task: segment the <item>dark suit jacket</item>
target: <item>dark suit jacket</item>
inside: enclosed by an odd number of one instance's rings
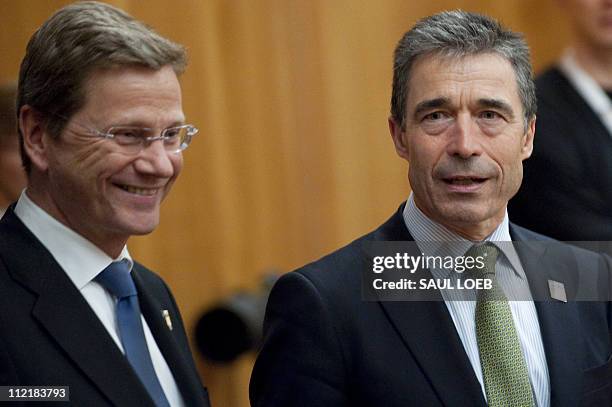
[[[509,203],[509,214],[513,222],[542,234],[564,241],[612,241],[612,137],[599,118],[561,72],[556,68],[551,68],[540,75],[536,81],[538,107],[533,155],[524,164],[524,180],[518,193]]]
[[[153,402],[128,362],[84,298],[46,249],[9,208],[0,222],[0,385],[42,385],[69,386],[71,406],[153,406]],[[141,310],[188,406],[209,406],[207,390],[202,386],[191,355],[180,314],[169,289],[159,277],[136,262],[132,274],[138,291]],[[167,308],[173,322],[173,331],[169,330],[160,313]],[[45,402],[49,406],[55,403]]]
[[[250,388],[251,403],[256,407],[336,407],[383,406],[388,407],[429,406],[486,406],[481,389],[444,302],[362,302],[360,273],[372,265],[363,248],[366,241],[413,241],[404,223],[401,209],[378,229],[343,248],[280,279],[271,293],[266,313],[263,347],[254,367]],[[563,302],[552,300],[535,303],[549,369],[552,406],[612,406],[611,308],[608,302]],[[566,284],[571,299],[571,282],[577,263],[598,266],[591,274],[599,283],[609,287],[609,263],[601,256],[577,248],[566,250],[555,256],[548,256],[544,250],[525,245],[517,249],[535,299],[548,293],[547,279],[552,279]],[[516,241],[540,240],[544,237],[512,225],[511,234]]]

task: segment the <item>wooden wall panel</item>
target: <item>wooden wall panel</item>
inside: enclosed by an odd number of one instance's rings
[[[434,2],[343,0],[121,0],[112,2],[188,48],[191,63],[182,80],[185,111],[189,120],[199,126],[202,132],[186,152],[184,171],[164,205],[161,226],[151,235],[133,238],[128,245],[134,256],[161,273],[172,288],[190,331],[202,310],[240,288],[255,287],[265,271],[272,269],[287,271],[321,256],[376,226],[391,214],[408,193],[407,165],[396,156],[387,130],[393,49],[400,36],[420,17],[445,9],[461,8],[491,14],[524,34],[532,47],[534,65],[538,70],[555,59],[567,38],[567,27],[553,0],[446,0]],[[0,81],[15,79],[27,39],[39,24],[57,8],[70,2],[61,0],[0,0]],[[247,385],[254,355],[248,355],[228,367],[199,363],[215,406],[247,407]]]

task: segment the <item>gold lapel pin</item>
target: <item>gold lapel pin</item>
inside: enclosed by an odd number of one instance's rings
[[[163,310],[162,311],[162,315],[164,319],[169,330],[173,330],[172,322],[170,316],[169,311],[165,309]]]

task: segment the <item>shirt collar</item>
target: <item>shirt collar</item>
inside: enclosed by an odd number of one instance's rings
[[[113,261],[127,259],[131,270],[133,265],[133,261],[125,245],[117,258],[113,259],[88,240],[63,224],[46,212],[29,198],[25,189],[21,195],[15,208],[15,213],[25,225],[43,244],[66,273],[75,286],[80,290],[94,278]]]
[[[410,233],[421,251],[428,256],[463,256],[474,243],[468,240],[426,216],[415,204],[413,194],[411,193],[404,208],[403,215],[404,221]],[[509,230],[509,220],[507,210],[506,211],[503,220],[497,227],[484,241],[493,242],[508,260],[516,274],[521,278],[526,278],[516,251],[513,245]]]
[[[575,57],[575,51],[571,49],[567,49],[563,55],[559,63],[559,68],[565,75],[574,88],[591,108],[600,118],[612,135],[612,102],[605,92],[593,78],[585,71],[581,68]]]

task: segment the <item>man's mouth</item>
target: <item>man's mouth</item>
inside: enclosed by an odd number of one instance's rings
[[[450,185],[466,186],[467,185],[481,184],[485,182],[488,178],[473,176],[452,176],[454,177],[443,178],[442,180],[446,183]]]
[[[122,184],[115,184],[115,185],[124,190],[130,193],[146,196],[152,196],[156,194],[158,192],[159,188],[145,188]]]

